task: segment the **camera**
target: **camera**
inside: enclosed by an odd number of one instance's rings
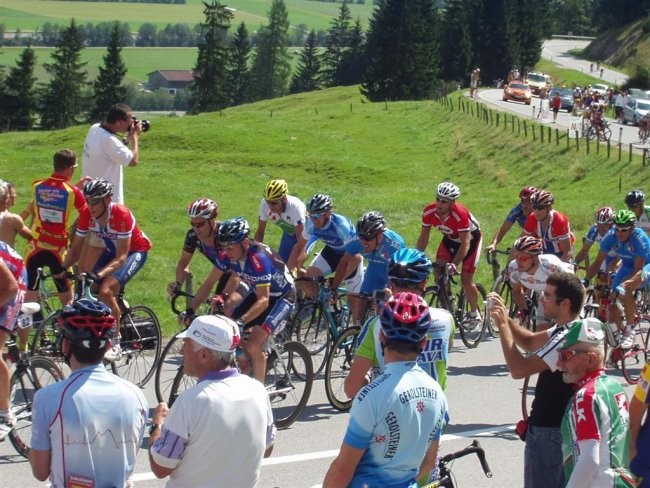
[[[134,126],[139,122],[141,123],[142,131],[142,132],[146,132],[149,131],[151,125],[149,120],[144,119],[142,120],[138,120],[135,116],[133,117],[132,118],[132,125]]]

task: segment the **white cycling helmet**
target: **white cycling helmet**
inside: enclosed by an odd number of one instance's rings
[[[437,190],[437,196],[445,198],[451,200],[456,200],[460,195],[460,191],[459,187],[454,184],[450,182],[443,182],[438,185]]]

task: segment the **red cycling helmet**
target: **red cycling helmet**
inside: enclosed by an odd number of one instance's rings
[[[527,186],[523,187],[519,194],[519,198],[523,200],[530,200],[531,196],[538,190],[535,187],[531,186]]]
[[[384,304],[379,318],[384,335],[389,339],[393,340],[397,340],[419,344],[426,336],[431,320],[429,309],[426,303],[420,296],[410,292],[402,292],[394,295]]]
[[[514,246],[517,251],[524,252],[531,255],[539,255],[542,253],[543,249],[542,241],[534,236],[522,236],[515,241]]]
[[[597,224],[613,224],[614,220],[614,210],[610,207],[603,207],[598,209],[595,215],[595,220]]]
[[[218,206],[216,202],[210,199],[206,198],[199,198],[188,205],[187,211],[189,218],[199,218],[212,219],[216,217],[218,213]]]

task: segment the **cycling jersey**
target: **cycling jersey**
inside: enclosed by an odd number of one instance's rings
[[[271,211],[265,199],[261,199],[259,210],[259,219],[265,222],[270,220],[280,228],[284,234],[295,235],[295,226],[301,224],[305,224],[307,219],[306,205],[296,197],[288,195],[280,213]]]
[[[634,269],[634,262],[636,257],[642,257],[646,263],[650,262],[650,239],[641,228],[634,227],[627,240],[623,242],[618,239],[615,229],[610,229],[600,243],[600,250],[608,255],[611,251],[615,252],[617,257],[621,259],[621,266],[612,279],[612,288],[618,286]]]
[[[646,234],[650,235],[650,206],[644,206],[643,210],[640,215],[637,219],[635,225],[643,230]]]
[[[526,221],[529,215],[523,212],[523,204],[519,203],[511,209],[507,216],[505,220],[511,224],[517,223],[523,228]]]
[[[385,288],[388,284],[388,265],[393,254],[397,251],[405,247],[405,243],[402,237],[392,230],[387,229],[383,232],[381,242],[378,248],[368,253],[363,253],[363,248],[357,236],[346,246],[346,253],[351,255],[362,254],[368,262],[361,287],[360,292],[370,296],[374,290],[380,290]]]
[[[183,251],[192,254],[197,250],[207,258],[212,264],[220,269],[224,267],[223,263],[224,255],[223,248],[218,239],[218,224],[213,232],[211,245],[206,244],[199,239],[194,229],[188,229],[183,246]]]
[[[307,220],[303,234],[306,240],[310,240],[313,235],[337,253],[343,255],[346,247],[356,236],[356,230],[354,226],[348,218],[338,214],[332,213],[328,222],[321,228],[316,228],[310,218]]]
[[[574,268],[572,264],[561,261],[558,257],[552,254],[543,254],[538,257],[539,261],[539,265],[533,274],[525,272],[519,271],[517,265],[516,260],[511,261],[508,268],[511,283],[515,284],[519,283],[523,287],[532,291],[541,292],[545,289],[546,281],[550,274],[556,272],[561,272],[574,273]]]
[[[18,316],[21,310],[22,305],[27,284],[27,273],[21,256],[10,246],[4,242],[0,240],[0,260],[2,260],[16,280],[19,288],[17,294],[5,304],[0,307],[0,328],[4,329],[11,333],[14,330]]]
[[[646,425],[641,427],[638,435],[636,447],[637,451],[636,457],[631,461],[630,468],[633,473],[638,476],[642,476],[646,480],[650,480],[650,430],[647,418]],[[641,374],[637,385],[634,392],[634,397],[643,404],[650,404],[650,363],[646,363]]]
[[[383,374],[360,390],[353,402],[349,423],[343,442],[353,448],[364,450],[349,486],[353,488],[370,487],[381,487],[385,488],[418,486],[415,478],[422,460],[431,442],[440,440],[444,425],[449,419],[447,400],[439,384],[428,375],[414,361],[404,362],[392,362],[386,365]]]
[[[567,408],[562,423],[564,466],[566,479],[570,481],[571,476],[579,458],[588,454],[580,451],[579,442],[593,440],[599,443],[597,454],[598,458],[593,460],[600,465],[589,482],[589,486],[608,487],[633,487],[637,485],[626,468],[629,463],[629,417],[628,404],[625,392],[619,382],[605,375],[604,370],[600,369],[586,375],[576,384],[576,391]]]
[[[452,314],[443,309],[429,307],[431,322],[427,334],[427,342],[417,360],[419,366],[440,384],[443,390],[446,390],[446,375],[449,346],[455,333],[455,322]],[[354,355],[365,358],[373,362],[373,367],[383,370],[384,359],[379,338],[381,327],[379,317],[375,316],[369,319],[364,326],[357,340],[357,348]]]
[[[586,235],[584,239],[586,243],[592,244],[601,242],[605,234],[601,235],[598,231],[598,225],[594,224],[589,230]],[[605,272],[610,263],[616,258],[616,253],[614,250],[610,250],[607,254],[601,266],[600,271]]]
[[[432,202],[424,208],[422,215],[422,226],[427,227],[434,227],[442,233],[449,239],[460,244],[459,232],[468,232],[472,233],[472,239],[476,239],[476,231],[480,231],[480,224],[467,208],[456,202],[453,203],[447,216],[442,220],[436,211],[436,202]]]
[[[560,258],[564,252],[560,249],[559,242],[569,239],[572,247],[574,239],[567,216],[555,210],[548,211],[549,225],[544,229],[541,222],[536,219],[534,212],[529,215],[523,229],[524,233],[542,239],[543,243],[543,252],[546,254],[554,254]]]
[[[145,234],[138,228],[135,217],[127,207],[111,202],[108,206],[106,210],[108,216],[106,225],[102,226],[93,218],[87,207],[82,210],[77,225],[76,236],[85,237],[89,231],[94,233],[99,238],[103,240],[105,244],[107,252],[114,255],[116,251],[116,246],[117,240],[131,238],[129,252],[147,252],[151,247],[151,242]]]
[[[51,250],[58,250],[69,247],[69,229],[72,217],[72,210],[76,209],[79,213],[86,205],[85,199],[81,191],[60,175],[53,174],[48,178],[37,180],[32,183],[32,190],[34,202],[34,218],[32,226],[33,246]]]

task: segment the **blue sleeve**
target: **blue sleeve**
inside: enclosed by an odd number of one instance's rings
[[[363,252],[363,249],[358,238],[358,237],[355,236],[355,238],[347,244],[345,248],[345,252],[351,255],[353,255],[358,254]]]
[[[609,252],[613,246],[617,239],[615,233],[614,229],[610,229],[612,230],[608,231],[601,241],[600,244],[599,250],[605,253]]]
[[[597,226],[593,225],[589,230],[586,236],[585,237],[586,242],[593,244],[596,240],[598,236]]]
[[[360,417],[351,416],[347,430],[344,437],[343,442],[356,449],[367,449],[370,444],[373,434],[372,430],[368,431],[365,427],[358,422],[356,418],[367,418],[367,414],[360,414]]]
[[[650,256],[650,240],[642,229],[638,228],[635,228],[631,238],[633,240],[632,244],[633,250],[632,254],[636,257],[643,257],[647,260]]]
[[[521,203],[520,203],[511,209],[507,216],[505,220],[511,224],[513,224],[519,220],[523,215],[523,211]],[[525,216],[524,218],[524,223],[525,221]]]
[[[45,389],[40,389],[35,394],[33,402],[32,411],[31,440],[31,447],[36,450],[43,451],[47,451],[51,450],[51,442],[49,434],[49,427],[51,420],[47,414],[46,407],[50,404],[44,396],[47,396]]]

